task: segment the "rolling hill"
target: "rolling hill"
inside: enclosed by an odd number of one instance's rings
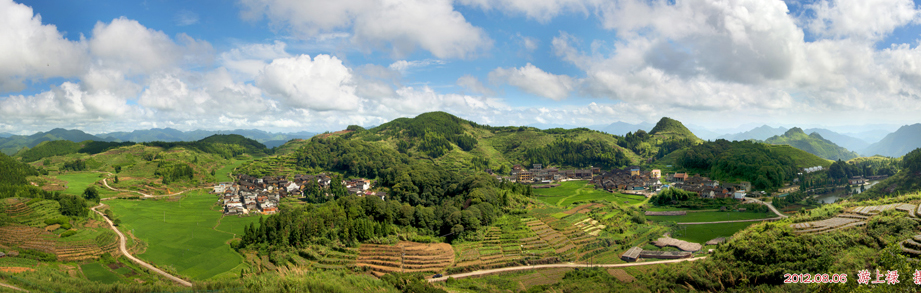
[[[671,139],[682,139],[686,138],[699,141],[701,140],[679,121],[667,117],[663,117],[649,133],[656,136],[662,136]]]
[[[893,157],[900,157],[917,148],[921,147],[921,123],[917,124],[903,126],[896,131],[885,136],[882,140],[867,147],[862,153],[866,155],[879,155]]]
[[[827,129],[819,128],[812,128],[810,129],[805,129],[804,132],[809,133],[817,133],[826,139],[836,144],[849,150],[859,151],[864,149],[870,145],[870,143],[858,138],[851,136],[832,131]]]
[[[813,133],[808,135],[800,128],[794,127],[782,135],[770,137],[764,143],[779,145],[789,145],[826,159],[833,160],[849,160],[860,156],[856,153],[848,150],[837,145],[830,141],[825,139],[817,133]]]
[[[75,142],[81,142],[89,140],[94,141],[102,141],[106,140],[79,130],[68,130],[57,128],[46,132],[40,132],[27,136],[12,136],[5,138],[0,138],[0,152],[9,155],[15,154],[24,148],[30,148],[34,147],[40,143],[45,141],[64,140]]]
[[[273,133],[255,129],[241,129],[221,131],[205,130],[183,131],[170,128],[154,128],[146,130],[135,130],[131,132],[116,132],[101,134],[97,135],[112,141],[123,141],[144,142],[161,141],[166,142],[189,141],[197,141],[216,134],[237,134],[257,141],[264,144],[269,148],[273,148],[279,146],[292,139],[308,139],[317,134],[311,132]]]

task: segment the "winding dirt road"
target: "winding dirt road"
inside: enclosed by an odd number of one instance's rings
[[[181,285],[188,287],[192,287],[192,283],[167,273],[135,257],[128,252],[126,248],[126,239],[124,235],[115,227],[112,221],[101,212],[96,209],[103,205],[101,204],[92,208],[92,210],[104,218],[109,225],[112,230],[119,236],[119,248],[122,254],[134,262],[175,282]]]
[[[772,211],[777,215],[782,218],[787,218],[788,216],[781,213],[770,203],[764,202],[760,200],[753,198],[746,198],[746,201],[752,201],[752,202],[760,204],[765,205]]]
[[[575,264],[571,263],[565,264],[552,264],[525,266],[510,267],[495,269],[483,270],[444,276],[437,278],[426,279],[430,282],[446,281],[449,277],[456,279],[466,278],[505,272],[552,268],[577,268],[592,267],[613,268],[651,265],[673,263],[688,261],[694,261],[707,258],[706,256],[693,258],[645,262],[618,264]]]

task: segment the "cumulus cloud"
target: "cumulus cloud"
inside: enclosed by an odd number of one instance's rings
[[[195,24],[199,22],[199,16],[197,13],[187,10],[183,9],[175,14],[174,20],[178,26],[186,26]]]
[[[525,66],[520,68],[498,68],[489,73],[489,78],[492,83],[506,83],[516,87],[528,93],[556,100],[566,99],[573,90],[576,82],[570,77],[565,75],[557,75],[546,72],[529,63]]]
[[[60,85],[49,90],[32,96],[17,95],[8,97],[0,101],[0,112],[6,118],[23,119],[27,120],[36,119],[46,120],[50,123],[63,122],[70,120],[96,120],[103,118],[124,117],[132,108],[126,104],[125,99],[117,96],[107,91],[102,91],[94,93],[88,93],[77,84],[70,82],[65,82]]]
[[[32,9],[26,5],[14,3],[10,0],[0,0],[0,93],[20,91],[26,88],[22,80],[34,78],[73,77],[82,73],[90,62],[82,40],[72,41],[65,38],[54,25],[42,24],[41,17],[33,13]]]
[[[258,75],[263,68],[273,59],[292,57],[286,50],[287,43],[276,41],[272,44],[248,44],[242,45],[222,53],[218,57],[219,62],[224,67],[230,70],[242,73],[246,79],[251,79]]]
[[[301,55],[294,57],[276,59],[264,68],[263,72],[256,79],[256,85],[263,89],[268,93],[281,99],[290,106],[320,111],[333,110],[353,110],[357,108],[358,98],[355,94],[356,86],[353,81],[351,70],[343,65],[338,58],[327,55],[317,55],[312,61],[309,55]]]
[[[179,34],[179,40],[183,43],[183,47],[177,44],[163,32],[147,28],[136,21],[121,17],[107,24],[98,21],[93,30],[93,37],[89,42],[89,49],[95,58],[95,62],[103,67],[119,69],[130,74],[148,74],[177,66],[183,60],[195,62],[203,55],[208,57],[212,56],[210,44],[204,41],[196,40],[184,34]]]
[[[806,6],[816,15],[812,18],[807,20],[807,28],[813,33],[819,36],[833,38],[853,38],[863,40],[878,40],[891,33],[896,28],[917,21],[921,13],[912,0],[883,0],[849,1],[836,0],[832,1],[823,0]]]
[[[494,93],[491,89],[487,88],[479,79],[471,75],[465,75],[457,79],[456,84],[469,91],[472,93],[479,94],[493,95]]]
[[[245,19],[257,20],[267,17],[274,27],[290,30],[304,37],[314,37],[322,33],[350,30],[354,32],[350,41],[367,49],[383,48],[388,49],[397,57],[406,56],[418,48],[429,51],[437,58],[469,58],[490,47],[492,42],[483,30],[470,24],[459,12],[455,11],[450,0],[359,0],[325,1],[269,0],[240,0],[244,8],[240,15]]]

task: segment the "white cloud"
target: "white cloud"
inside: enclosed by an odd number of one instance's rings
[[[58,87],[54,87],[49,91],[44,92],[31,96],[11,96],[0,100],[0,111],[6,119],[15,119],[22,122],[32,120],[45,120],[48,124],[79,120],[96,120],[104,118],[124,117],[127,113],[131,112],[131,107],[126,104],[125,99],[117,96],[107,91],[101,91],[94,93],[87,93],[77,83],[65,82]]]
[[[847,1],[836,0],[832,1],[822,0],[806,6],[810,10],[814,12],[814,17],[806,20],[806,27],[816,35],[833,38],[856,38],[854,39],[876,41],[890,34],[894,29],[917,21],[921,14],[912,0],[881,0]]]
[[[410,61],[404,60],[399,60],[389,65],[389,69],[400,72],[403,74],[406,74],[406,72],[414,69],[426,67],[436,65],[434,66],[447,64],[444,60],[430,59],[425,59],[423,60],[414,60]]]
[[[89,42],[90,51],[96,59],[95,63],[103,67],[118,69],[129,74],[148,74],[158,71],[175,67],[183,60],[194,62],[201,60],[200,55],[211,56],[211,45],[203,41],[198,41],[184,34],[178,35],[184,46],[177,45],[163,32],[147,28],[136,21],[121,17],[107,24],[98,21],[93,30],[93,37]],[[187,54],[192,56],[186,58]]]
[[[280,58],[286,58],[292,56],[286,52],[286,43],[280,41],[276,41],[272,44],[248,44],[242,45],[220,54],[218,58],[220,63],[226,68],[238,72],[243,73],[246,79],[251,79],[258,75],[263,68],[272,60]]]
[[[54,25],[43,25],[39,15],[34,15],[30,7],[7,0],[0,0],[0,93],[20,91],[26,88],[22,80],[34,78],[69,77],[77,76],[84,71],[90,60],[86,54],[85,45],[82,41],[71,41],[64,38]]]
[[[405,56],[420,48],[428,51],[438,58],[469,58],[490,47],[492,42],[483,30],[470,24],[460,13],[454,10],[450,0],[354,0],[330,1],[264,0],[240,0],[243,5],[242,18],[256,21],[265,15],[275,27],[290,30],[306,38],[330,32],[340,33],[344,29],[353,31],[351,42],[367,49],[384,48],[390,50],[395,57]]]
[[[503,68],[498,68],[489,73],[489,78],[492,83],[506,83],[516,87],[526,92],[555,100],[561,100],[566,98],[574,90],[575,82],[571,77],[564,75],[555,75],[544,71],[529,63],[525,66],[520,68],[513,68],[509,69]]]
[[[494,93],[491,89],[487,88],[479,79],[471,75],[465,75],[457,79],[456,84],[469,91],[472,93],[477,94],[493,95]]]
[[[199,16],[197,13],[187,10],[183,9],[175,14],[174,20],[178,26],[186,26],[195,24],[199,22]]]
[[[518,39],[519,38],[521,46],[527,51],[530,52],[536,50],[538,47],[539,42],[537,39],[530,37],[520,35],[522,34],[517,34]]]
[[[296,57],[276,59],[270,63],[256,79],[256,84],[268,93],[281,99],[290,106],[320,111],[331,110],[353,110],[357,108],[358,98],[355,94],[357,88],[352,79],[352,74],[350,69],[344,66],[338,58],[327,55],[317,55],[312,61],[309,55],[300,55]]]

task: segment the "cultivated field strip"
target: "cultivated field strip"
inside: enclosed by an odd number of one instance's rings
[[[846,211],[831,218],[817,221],[791,224],[790,227],[793,228],[795,233],[804,234],[814,234],[825,233],[865,225],[869,218],[881,212],[889,210],[906,211],[909,218],[916,219],[918,215],[916,212],[920,207],[914,204],[900,203],[891,204],[875,206],[862,206],[851,208]]]
[[[117,240],[114,233],[102,233],[93,240],[65,241],[60,241],[57,236],[42,229],[27,226],[15,225],[6,226],[0,227],[0,242],[5,245],[16,246],[26,249],[31,249],[54,254],[62,261],[78,261],[94,259],[105,253],[109,253],[117,256],[118,252],[117,247]]]
[[[354,265],[361,267],[368,267],[374,275],[380,276],[390,272],[441,272],[454,263],[455,259],[454,251],[450,245],[442,243],[432,244],[409,242],[401,242],[395,245],[362,244],[359,249],[359,253]]]

